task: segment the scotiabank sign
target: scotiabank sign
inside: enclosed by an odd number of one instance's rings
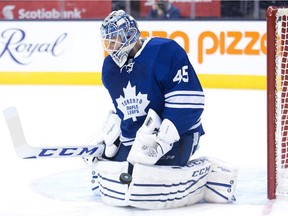
[[[16,20],[31,19],[35,20],[36,19],[77,19],[94,18],[98,18],[102,19],[108,15],[111,11],[111,1],[65,1],[65,3],[59,1],[39,2],[36,1],[32,4],[28,2],[22,1],[7,1],[3,2],[0,2],[0,19]]]

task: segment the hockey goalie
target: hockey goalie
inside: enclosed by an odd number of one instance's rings
[[[173,40],[162,38],[141,38],[137,23],[134,18],[122,10],[111,12],[104,20],[101,27],[102,42],[105,49],[109,54],[104,61],[102,71],[102,81],[109,93],[114,106],[114,111],[110,111],[105,122],[98,132],[89,142],[87,146],[53,147],[30,147],[26,142],[17,111],[12,107],[4,111],[5,118],[17,153],[21,158],[37,158],[70,157],[74,156],[88,158],[92,160],[92,191],[101,196],[104,203],[114,206],[130,206],[145,209],[164,209],[181,207],[201,202],[224,203],[233,203],[238,173],[237,168],[225,162],[212,158],[203,157],[199,158],[193,158],[200,145],[199,141],[204,132],[201,121],[201,117],[204,110],[204,93],[198,78],[192,66],[184,49]]]
[[[199,139],[204,133],[200,118],[204,109],[204,94],[201,85],[184,49],[173,40],[162,38],[141,38],[137,23],[134,18],[122,10],[111,12],[104,20],[101,27],[102,44],[109,54],[104,61],[102,71],[102,80],[111,97],[116,111],[111,111],[100,133],[92,140],[92,144],[104,143],[105,147],[103,155],[99,158],[95,158],[92,167],[92,190],[96,193],[100,193],[102,199],[106,204],[116,206],[132,206],[147,209],[159,209],[174,208],[193,204],[202,201],[217,203],[228,203],[233,201],[237,178],[237,168],[221,161],[204,157],[196,159],[191,159],[193,155],[199,146]]]

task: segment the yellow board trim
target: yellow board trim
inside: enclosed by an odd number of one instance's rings
[[[265,90],[266,88],[266,76],[254,75],[233,75],[213,74],[198,74],[199,78],[203,88],[213,88],[242,89],[261,90]]]
[[[4,85],[8,84],[9,85],[17,84],[18,85],[102,85],[101,76],[101,72],[0,72],[0,84]],[[214,88],[237,89],[250,89],[254,90],[261,89],[266,89],[266,76],[254,75],[234,75],[212,74],[198,74],[200,81],[202,84],[203,88]]]
[[[0,84],[15,84],[48,85],[102,85],[101,77],[101,73],[93,72],[0,72]]]

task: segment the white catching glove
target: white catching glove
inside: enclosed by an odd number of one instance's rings
[[[95,136],[90,139],[89,144],[94,145],[100,143],[104,143],[105,145],[105,149],[104,153],[106,157],[110,158],[116,155],[120,145],[119,137],[121,133],[120,125],[121,123],[121,119],[111,110],[110,109],[109,114],[100,131]]]
[[[156,163],[162,156],[172,149],[174,142],[179,141],[180,137],[176,128],[174,124],[169,120],[165,118],[161,124],[161,119],[154,110],[150,109],[145,120],[143,125],[139,129],[137,132],[136,137],[133,144],[128,156],[127,161],[132,164],[139,163],[143,164],[152,165]]]

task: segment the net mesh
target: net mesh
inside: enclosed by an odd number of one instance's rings
[[[276,195],[284,196],[288,196],[288,21],[288,9],[278,9],[276,16],[276,69],[276,90],[277,88],[276,97],[276,184]]]

